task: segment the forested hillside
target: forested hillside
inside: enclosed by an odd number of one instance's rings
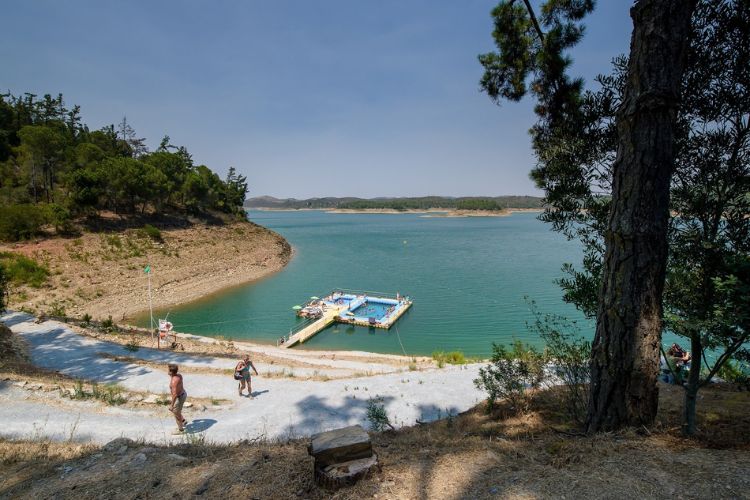
[[[246,178],[230,168],[226,179],[222,179],[205,165],[195,165],[187,148],[171,145],[169,137],[165,135],[156,151],[148,151],[144,137],[140,139],[124,117],[117,127],[110,125],[99,130],[91,130],[82,120],[80,106],[66,107],[61,93],[56,98],[48,94],[38,100],[34,94],[26,93],[22,96],[0,95],[0,239],[10,241],[30,238],[49,228],[61,232],[71,231],[75,221],[84,217],[95,217],[103,211],[113,212],[123,217],[160,213],[203,215],[218,213],[245,218],[243,204],[247,190]]]
[[[446,209],[475,210],[499,210],[511,208],[535,209],[543,207],[542,198],[529,196],[470,197],[445,197],[437,196],[363,199],[350,197],[342,198],[329,197],[305,199],[301,200],[292,198],[286,199],[279,199],[267,196],[248,199],[245,205],[250,208],[300,209],[304,208],[317,209],[382,209],[405,210]]]

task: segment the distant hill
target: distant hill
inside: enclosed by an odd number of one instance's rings
[[[281,199],[269,196],[260,196],[246,200],[244,206],[248,208],[295,209],[387,209],[403,210],[439,208],[452,209],[480,209],[485,210],[515,208],[543,208],[542,198],[529,196],[468,197],[441,197],[437,196],[415,197],[382,197],[367,199],[352,197],[345,197],[341,198],[331,197],[300,199],[291,198]]]

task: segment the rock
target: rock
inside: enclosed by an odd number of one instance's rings
[[[193,407],[193,403],[191,402],[186,402],[184,405],[185,408],[189,408]]]
[[[366,431],[359,425],[346,427],[316,434],[311,437],[311,443],[307,450],[315,459],[315,466],[322,468],[334,464],[373,456],[370,438]]]
[[[132,463],[136,464],[140,464],[144,463],[147,459],[146,455],[142,452],[135,455],[132,460]]]
[[[128,448],[127,446],[123,446],[118,449],[117,449],[116,453],[120,455],[124,454],[127,452]]]
[[[207,407],[204,405],[200,405],[198,408],[199,410],[203,412],[207,410]]]
[[[209,480],[207,480],[195,491],[195,495],[199,496],[203,494],[208,490],[209,486]]]
[[[112,452],[110,451],[121,450],[123,446],[126,452],[128,447],[135,443],[131,440],[126,438],[117,438],[111,441],[104,445],[103,450]]]
[[[314,467],[314,477],[317,484],[330,490],[335,490],[345,486],[351,486],[367,474],[374,468],[379,468],[377,455],[373,453],[370,457],[358,459],[330,465],[324,468]]]
[[[138,394],[131,394],[129,400],[133,402],[141,402],[145,399],[144,398],[142,395]]]
[[[28,381],[19,381],[14,383],[14,385],[18,387],[25,387],[28,383]]]
[[[154,394],[151,394],[142,400],[144,403],[151,404],[157,404],[160,397]]]
[[[181,455],[174,453],[170,453],[166,456],[169,458],[177,461],[180,462],[187,460],[187,458]]]

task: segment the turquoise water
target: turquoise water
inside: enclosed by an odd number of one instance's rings
[[[278,212],[250,211],[250,219],[283,235],[295,249],[294,257],[284,270],[258,282],[213,295],[198,302],[171,309],[168,316],[178,331],[273,343],[299,321],[291,308],[315,296],[321,297],[338,288],[358,289],[410,295],[415,302],[410,310],[389,330],[334,324],[303,345],[313,349],[338,349],[428,355],[437,350],[460,350],[470,356],[488,356],[493,342],[510,342],[515,338],[538,344],[538,339],[527,331],[526,322],[534,319],[524,296],[535,300],[541,311],[568,315],[571,319],[584,320],[575,308],[561,301],[561,291],[553,281],[561,276],[561,265],[566,262],[581,262],[580,246],[553,232],[532,213],[514,214],[508,217],[428,218],[413,214],[330,214],[319,211]],[[584,332],[593,336],[593,325],[584,321]]]

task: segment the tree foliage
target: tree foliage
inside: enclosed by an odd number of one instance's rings
[[[22,96],[0,95],[0,208],[5,216],[0,223],[0,238],[13,240],[33,237],[43,225],[51,224],[63,229],[65,214],[72,218],[110,210],[123,216],[165,211],[180,213],[202,214],[214,211],[244,217],[243,205],[247,191],[246,178],[231,168],[225,181],[204,165],[195,165],[187,149],[170,145],[168,136],[156,151],[150,152],[125,117],[116,128],[112,125],[92,131],[81,121],[80,107],[66,108],[61,94],[54,98],[49,94],[38,100],[34,94],[27,93]]]
[[[731,358],[747,358],[749,288],[750,208],[750,6],[741,0],[700,0],[692,18],[694,34],[680,91],[682,103],[678,117],[675,168],[671,183],[671,212],[668,233],[669,255],[664,297],[665,328],[690,339],[694,368],[686,390],[685,432],[695,431],[695,397],[699,388]],[[604,244],[610,213],[613,167],[617,150],[616,115],[625,94],[628,60],[622,56],[613,60],[613,74],[595,78],[599,88],[581,93],[578,113],[568,115],[577,125],[536,134],[535,150],[540,160],[532,176],[545,193],[547,206],[542,218],[556,230],[583,243],[584,257],[581,266],[565,265],[566,277],[560,281],[566,301],[574,304],[590,318],[596,316],[603,275]],[[700,379],[701,365],[706,369]]]

